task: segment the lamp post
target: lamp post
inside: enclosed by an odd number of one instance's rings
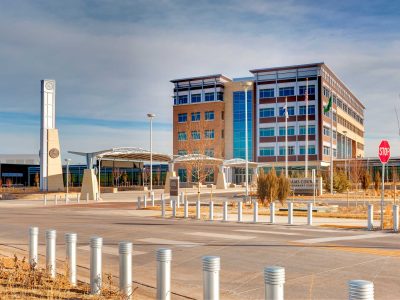
[[[67,163],[66,174],[66,190],[67,196],[68,198],[69,188],[69,164],[71,161],[71,159],[65,159],[66,165]]]
[[[152,181],[153,177],[152,170],[152,122],[156,115],[152,113],[148,113],[147,116],[149,118],[150,122],[150,191],[151,195],[153,191],[152,188]]]
[[[247,97],[247,93],[248,89],[254,84],[250,81],[246,81],[241,83],[241,84],[245,91],[245,176],[246,184],[245,182],[246,194],[245,192],[246,197],[246,201],[247,201],[249,193],[248,182],[248,178],[249,174],[248,169],[248,108],[247,101],[248,101]]]

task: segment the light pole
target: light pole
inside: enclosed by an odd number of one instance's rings
[[[68,198],[69,188],[69,164],[71,161],[71,159],[65,159],[66,165],[67,163],[66,174],[66,190],[67,196]]]
[[[151,195],[153,191],[152,188],[152,181],[153,177],[152,168],[152,122],[156,115],[152,113],[148,113],[147,116],[149,118],[150,122],[150,191]]]
[[[346,150],[347,146],[346,147],[347,143],[347,131],[345,131],[347,130],[343,131],[344,139],[344,155],[345,165],[345,169],[346,179],[347,177],[347,152],[347,148]]]
[[[247,201],[249,193],[248,182],[248,178],[249,174],[248,169],[248,108],[247,101],[248,101],[247,97],[247,93],[248,89],[254,84],[250,81],[246,81],[241,83],[241,84],[245,91],[245,176],[246,184],[245,182],[246,194],[245,192],[246,197],[246,201]]]

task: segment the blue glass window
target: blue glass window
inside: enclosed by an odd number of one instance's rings
[[[186,122],[187,120],[187,113],[180,113],[182,114],[178,114],[178,122],[181,123]]]
[[[305,115],[306,113],[306,106],[299,106],[299,115]]]
[[[260,128],[260,137],[268,137],[275,136],[275,131],[274,127],[270,127],[268,128]]]
[[[279,95],[280,97],[289,96],[293,96],[295,94],[294,91],[294,87],[282,87],[284,88],[279,88]]]
[[[294,146],[290,146],[286,147],[288,148],[288,155],[295,155],[295,150]],[[280,148],[279,146],[279,154],[280,156],[284,156],[286,151],[285,146],[281,146]]]
[[[315,115],[315,105],[309,105],[308,108],[308,114],[311,115]]]
[[[214,131],[213,129],[211,130],[205,130],[205,138],[208,139],[214,139]]]
[[[308,88],[308,95],[314,95],[315,93],[315,85],[309,85]],[[306,86],[299,86],[299,95],[305,95]]]
[[[295,115],[295,111],[293,106],[288,106],[290,107],[287,107],[288,114],[289,116],[293,116]],[[279,110],[279,114],[280,116],[284,116],[284,107],[280,107]]]
[[[185,169],[180,169],[182,168],[178,169],[178,177],[179,175],[180,182],[186,182],[187,180],[187,170]]]
[[[221,92],[217,92],[217,100],[219,101],[223,101],[223,93]]]
[[[214,149],[205,149],[205,155],[212,157],[214,157]]]
[[[292,136],[295,135],[295,127],[293,126],[288,126],[288,136]],[[285,127],[279,127],[279,135],[281,136],[285,136]]]
[[[198,131],[191,131],[191,136],[193,140],[200,140],[201,136],[200,137],[200,132]]]
[[[187,140],[187,136],[186,132],[178,132],[178,141],[185,141]]]
[[[193,122],[198,121],[200,121],[201,116],[200,112],[192,112],[191,115],[191,119]]]
[[[191,103],[196,103],[201,102],[201,94],[192,94],[191,97]]]
[[[315,154],[315,146],[313,145],[309,145],[308,150],[308,154],[311,155]],[[301,155],[305,155],[305,146],[300,146],[299,154]]]
[[[215,100],[215,96],[214,92],[210,93],[205,93],[205,101],[213,101]]]
[[[214,112],[214,111],[206,111],[205,114],[205,120],[214,120],[215,117]]]
[[[276,155],[274,153],[274,147],[261,147],[260,150],[260,156],[272,156]]]
[[[246,146],[245,133],[245,91],[238,91],[233,93],[233,154],[234,158],[245,158],[245,150]],[[248,135],[247,146],[248,144],[248,159],[252,162],[253,156],[253,143],[252,124],[253,120],[252,97],[252,92],[248,90],[247,95],[247,106],[248,108],[247,113]]]
[[[184,155],[187,155],[187,150],[178,150],[178,155],[182,155],[180,156]]]
[[[188,96],[186,95],[180,95],[178,98],[178,104],[187,104],[188,102]]]
[[[259,92],[259,98],[273,98],[274,96],[274,89],[272,88],[270,89],[260,89]]]
[[[260,118],[267,117],[274,117],[275,111],[274,113],[274,108],[264,108],[260,109]]]

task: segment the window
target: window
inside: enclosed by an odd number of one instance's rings
[[[178,114],[178,122],[180,123],[187,122],[187,113],[180,113],[182,114]]]
[[[288,155],[293,155],[295,154],[294,147],[295,146],[289,146],[287,147],[288,149]],[[280,148],[279,146],[279,155],[281,156],[285,155],[285,146],[281,146]]]
[[[214,182],[214,168],[210,167],[209,168],[205,168],[206,177],[205,180],[207,182]]]
[[[274,89],[272,88],[270,89],[260,89],[259,92],[259,98],[273,98],[274,96]]]
[[[260,109],[260,118],[267,117],[274,117],[274,108],[264,108]]]
[[[224,129],[222,129],[221,132],[221,139],[224,139]]]
[[[288,136],[292,136],[295,135],[295,127],[293,126],[288,126]],[[285,136],[285,127],[279,127],[279,135],[281,136]]]
[[[295,94],[294,91],[294,87],[282,87],[284,88],[279,88],[279,95],[280,97],[289,96],[293,96]]]
[[[287,111],[289,116],[293,116],[295,115],[295,111],[293,106],[289,106],[291,107],[287,107]],[[280,116],[284,116],[284,107],[280,107],[279,110],[279,114]]]
[[[308,88],[308,95],[314,95],[315,93],[315,85],[309,85]],[[306,86],[299,86],[299,95],[305,95]]]
[[[205,138],[208,139],[214,139],[214,130],[205,130]]]
[[[201,102],[201,94],[192,94],[191,97],[191,103],[196,103]]]
[[[275,131],[274,127],[270,127],[268,128],[260,128],[260,137],[268,137],[275,136]]]
[[[315,146],[313,145],[309,145],[308,150],[308,154],[311,155],[315,154]],[[305,155],[305,146],[300,146],[299,154],[301,155]]]
[[[221,120],[224,120],[224,111],[221,111]]]
[[[186,182],[187,180],[187,170],[185,169],[178,169],[178,175],[181,182]]]
[[[215,96],[214,92],[210,93],[205,93],[205,101],[213,101],[215,100]]]
[[[309,125],[308,128],[308,134],[311,135],[315,135],[315,125]],[[306,131],[306,126],[304,125],[300,125],[299,128],[299,135],[305,135]]]
[[[178,150],[178,155],[182,156],[183,155],[187,155],[187,150]]]
[[[324,126],[323,129],[323,134],[326,136],[330,136],[330,129]]]
[[[205,114],[205,120],[214,120],[214,111],[206,111]]]
[[[212,157],[214,157],[214,149],[210,148],[211,149],[205,149],[205,155]]]
[[[200,137],[200,132],[198,131],[191,131],[191,136],[193,140],[200,140],[201,136]]]
[[[217,92],[217,101],[223,101],[223,93],[221,92]]]
[[[311,115],[315,115],[315,105],[309,105],[308,108],[308,114]]]
[[[305,115],[306,113],[306,106],[299,106],[299,115]]]
[[[178,98],[178,104],[187,104],[188,102],[188,96],[186,95],[180,95]]]
[[[274,147],[261,147],[260,150],[260,156],[274,156]]]
[[[187,136],[186,132],[178,132],[178,141],[185,141],[187,140]]]
[[[326,155],[330,155],[330,148],[326,146],[324,146],[323,149],[323,154]]]
[[[311,135],[315,135],[315,125],[309,125],[308,130],[308,134]]]
[[[193,122],[200,121],[201,115],[200,117],[200,112],[192,112],[191,115],[191,119]]]
[[[308,108],[308,115],[315,115],[315,105],[309,105]],[[299,109],[299,115],[306,115],[306,106],[300,106]]]

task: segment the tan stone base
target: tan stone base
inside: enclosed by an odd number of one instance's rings
[[[225,174],[224,172],[218,172],[217,178],[216,189],[227,189],[227,185],[226,181]]]
[[[176,177],[176,175],[175,171],[168,171],[166,175],[165,185],[164,189],[164,193],[169,193],[170,191],[170,178],[172,177]]]
[[[93,169],[85,169],[84,172],[81,191],[81,199],[83,200],[96,200],[96,195],[98,192],[98,184],[97,179],[95,173]]]

